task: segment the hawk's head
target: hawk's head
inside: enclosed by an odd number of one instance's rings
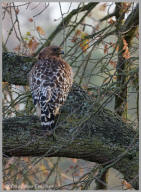
[[[62,54],[64,54],[64,53],[60,47],[56,46],[47,46],[49,47],[45,47],[39,54],[38,58],[41,59],[46,59],[47,57],[54,56],[58,57]]]

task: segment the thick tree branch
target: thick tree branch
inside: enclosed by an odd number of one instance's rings
[[[78,85],[74,84],[65,104],[62,108],[56,124],[55,136],[55,140],[51,137],[46,136],[44,132],[42,136],[40,126],[40,122],[38,118],[34,116],[25,116],[6,119],[3,120],[3,155],[7,157],[16,156],[43,156],[50,157],[54,156],[79,158],[99,163],[105,166],[110,164],[124,174],[126,179],[129,181],[135,178],[138,173],[138,138],[135,138],[137,133],[131,126],[126,124],[109,110],[103,109],[99,110],[99,105],[82,89]],[[21,57],[11,53],[3,53],[3,81],[6,81],[12,84],[27,85],[27,75],[33,64],[32,62],[35,58]],[[138,188],[138,180],[133,182],[134,188]]]
[[[3,82],[9,82],[10,84],[21,85],[26,85],[28,84],[27,79],[27,75],[36,60],[36,58],[31,57],[19,56],[14,53],[10,52],[4,52],[2,56],[3,63],[2,61],[3,67]]]
[[[3,120],[3,154],[8,157],[15,156],[36,156],[53,157],[51,156],[78,158],[95,162],[105,165],[112,163],[112,167],[117,169],[124,174],[126,179],[130,182],[138,173],[138,143],[136,138],[130,147],[131,140],[132,141],[136,134],[129,125],[128,127],[109,113],[105,111],[100,114],[95,116],[93,113],[90,118],[86,118],[86,113],[84,116],[86,120],[82,119],[77,122],[73,121],[74,113],[67,117],[66,115],[68,111],[67,107],[64,107],[61,114],[59,118],[58,126],[55,131],[56,137],[56,141],[51,137],[44,135],[40,135],[40,123],[37,117],[31,116],[33,117],[26,116],[7,119]],[[138,181],[133,182],[133,186],[138,189]],[[80,127],[76,124],[81,123]],[[71,122],[72,126],[70,126],[70,120]],[[66,118],[66,121],[62,120]],[[129,147],[129,150],[126,149]],[[73,126],[77,126],[76,128]],[[123,155],[121,159],[122,153]]]

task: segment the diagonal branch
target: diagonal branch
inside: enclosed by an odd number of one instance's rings
[[[80,12],[84,12],[85,11],[89,12],[99,3],[97,2],[91,2],[93,3],[89,3],[84,6],[73,10],[65,17],[51,34],[43,45],[38,49],[34,55],[35,56],[37,56],[40,51],[45,47],[50,45],[52,41],[58,33],[62,30],[64,26],[66,27],[69,23],[72,17]]]

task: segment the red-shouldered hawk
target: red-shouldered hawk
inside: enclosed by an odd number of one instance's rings
[[[39,60],[34,65],[29,73],[29,83],[34,103],[36,107],[38,115],[41,119],[41,124],[44,130],[46,130],[50,132],[54,126],[54,119],[55,115],[59,112],[59,109],[66,99],[72,85],[73,81],[72,69],[71,69],[70,65],[63,60],[60,55],[64,53],[61,49],[60,47],[54,46],[50,46],[45,48],[40,52],[40,53],[38,57]]]

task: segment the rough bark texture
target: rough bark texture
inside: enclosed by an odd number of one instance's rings
[[[2,72],[3,78],[3,82],[9,82],[10,84],[21,85],[27,85],[27,75],[36,60],[35,58],[31,57],[19,56],[14,53],[10,52],[4,52],[2,56],[3,63],[3,74]]]
[[[129,74],[128,76],[129,67],[128,60],[123,57],[123,54],[125,50],[123,50],[124,45],[123,42],[123,38],[125,39],[127,43],[129,48],[132,46],[131,42],[138,27],[139,23],[139,4],[137,4],[135,8],[130,14],[127,18],[124,24],[122,24],[123,22],[124,17],[125,13],[122,13],[122,9],[121,4],[123,3],[117,3],[117,7],[116,16],[117,21],[120,20],[117,23],[116,29],[118,37],[119,43],[118,59],[117,64],[116,70],[117,74],[117,86],[119,89],[119,93],[115,98],[115,110],[121,117],[127,109],[127,89]]]
[[[133,187],[137,189],[138,187],[138,179],[135,179],[138,174],[138,137],[135,138],[136,132],[131,125],[127,125],[110,111],[99,107],[101,106],[83,90],[78,85],[74,84],[65,104],[62,108],[56,124],[55,138],[42,134],[40,130],[40,122],[38,118],[34,116],[25,116],[6,119],[3,120],[3,154],[6,156],[44,156],[49,157],[54,156],[79,158],[103,164],[103,166],[111,165],[125,175],[125,179],[130,182],[133,179]],[[18,56],[12,53],[3,53],[3,80],[13,84],[27,85],[27,74],[32,65],[32,59]]]

